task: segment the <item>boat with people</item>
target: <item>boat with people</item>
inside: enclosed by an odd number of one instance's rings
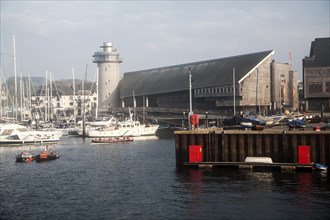
[[[35,158],[36,162],[40,162],[54,160],[59,158],[60,156],[56,153],[58,152],[51,150],[53,149],[48,149],[48,145],[46,145],[44,151],[43,151],[39,154],[35,156]]]
[[[35,160],[35,154],[32,153],[27,151],[22,151],[20,154],[16,155],[16,162],[31,162]]]
[[[113,137],[103,138],[99,138],[91,139],[91,143],[123,143],[132,142],[133,140],[133,138],[129,136],[124,136],[122,137]]]
[[[45,130],[32,130],[22,125],[11,123],[9,124],[0,124],[0,144],[12,145],[15,144],[25,144],[46,143],[54,143],[59,142],[59,141],[63,134],[61,131],[51,130],[43,131]]]

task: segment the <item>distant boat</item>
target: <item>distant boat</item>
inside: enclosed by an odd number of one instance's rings
[[[16,157],[16,162],[31,162],[35,160],[35,156],[34,154],[27,151],[23,151],[18,155]]]
[[[103,128],[100,128],[92,130],[92,129],[87,132],[87,136],[94,138],[111,137],[115,137],[130,136],[134,137],[145,136],[155,136],[159,125],[150,125],[148,126],[144,124],[140,124],[140,122],[139,121],[135,121],[132,119],[132,115],[129,109],[130,118],[125,120],[126,121],[119,122],[114,126],[107,127]]]
[[[260,119],[257,117],[251,116],[249,117],[243,117],[241,118],[242,122],[251,122],[253,126],[254,125],[259,125],[264,126],[266,125],[266,121]]]
[[[41,131],[31,130],[24,126],[16,124],[0,124],[0,144],[4,144],[8,145],[19,144],[19,145],[24,144],[45,143],[55,142],[59,142],[60,138],[62,137],[63,133],[59,131]]]
[[[134,138],[126,136],[124,137],[114,137],[104,138],[100,138],[92,139],[91,142],[94,143],[121,143],[132,142]]]
[[[50,149],[51,150],[48,150],[48,146],[46,144],[45,148],[46,149],[39,154],[35,156],[36,162],[41,162],[45,161],[54,160],[59,158],[59,155],[54,151]]]
[[[315,169],[323,171],[327,171],[328,166],[322,164],[316,163],[315,162],[314,167]]]
[[[289,120],[288,119],[287,125],[289,128],[289,130],[299,129],[303,130],[306,126],[306,122],[297,118]]]
[[[244,128],[250,128],[254,125],[258,125],[265,126],[267,121],[261,120],[259,118],[251,116],[252,117],[234,116],[231,118],[226,119],[223,121],[223,125],[226,127],[227,126],[239,126],[243,125]]]
[[[240,129],[244,130],[251,129],[253,125],[251,122],[241,122],[240,125]]]

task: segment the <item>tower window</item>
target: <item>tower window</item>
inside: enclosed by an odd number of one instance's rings
[[[105,67],[105,71],[107,71],[107,67]]]

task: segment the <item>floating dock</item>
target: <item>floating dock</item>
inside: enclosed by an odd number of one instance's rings
[[[252,131],[228,130],[206,130],[186,131],[175,131],[176,158],[176,167],[232,167],[254,169],[261,167],[268,168],[277,168],[281,170],[312,169],[315,162],[329,166],[330,162],[330,131],[280,131],[274,130]],[[273,163],[253,163],[245,162],[246,157],[270,157]]]

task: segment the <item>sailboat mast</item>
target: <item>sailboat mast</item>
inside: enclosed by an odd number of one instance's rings
[[[98,66],[96,72],[97,70],[97,78],[96,85],[97,87],[96,90],[98,94],[99,88],[98,90],[99,86],[99,68]],[[95,117],[97,120],[98,116],[98,101],[97,99],[96,106],[96,112]],[[100,97],[98,95],[97,93],[97,97]]]
[[[256,70],[256,114],[259,114],[260,108],[258,112],[258,104],[259,106],[258,102],[259,104],[258,100],[259,102],[258,97],[258,67]]]
[[[49,103],[50,107],[50,112],[49,112],[51,123],[53,120],[53,112],[52,97],[53,99],[52,95],[53,97],[52,90],[52,74],[53,73],[49,72],[50,82],[50,96],[49,100],[50,99]]]
[[[46,74],[45,89],[45,122],[48,121],[48,81],[47,83],[48,79],[48,70],[46,70]],[[46,102],[47,100],[47,104]]]
[[[134,121],[136,121],[136,104],[135,93],[133,89],[133,101],[134,115]]]
[[[191,67],[189,67],[189,115],[193,114],[192,113],[192,84],[191,80],[192,82]]]
[[[73,113],[74,121],[74,125],[76,125],[76,103],[75,88],[75,81],[74,72],[74,68],[72,68],[73,82]]]
[[[22,77],[22,73],[21,71],[20,80],[20,121],[22,121],[23,117],[23,111],[22,113],[23,107],[23,88]]]
[[[32,106],[32,102],[31,87],[31,79],[29,74],[28,77],[28,81],[29,79],[28,84],[28,92],[29,108],[29,117],[32,121],[32,114],[31,116]]]
[[[15,119],[17,122],[17,113],[18,109],[17,94],[17,78],[16,61],[16,52],[15,39],[15,35],[13,35],[13,53],[14,69],[14,73],[15,89],[15,94],[14,92],[15,100],[14,104],[15,112]]]
[[[236,94],[235,83],[235,66],[233,69],[233,104],[234,112],[233,113],[235,117],[236,111],[236,102],[235,98]]]
[[[143,113],[143,124],[145,124],[145,96],[143,96],[143,108],[142,111],[143,109],[142,115]]]
[[[85,125],[86,121],[85,110],[86,104],[85,100],[86,102],[85,91],[85,84],[87,77],[87,65],[86,63],[85,77],[84,81],[82,87],[83,85],[83,135],[81,136],[86,137],[86,127]]]
[[[190,116],[193,114],[192,109],[192,82],[191,67],[189,67],[189,107],[188,120],[188,124],[191,131],[192,127],[190,119]]]

